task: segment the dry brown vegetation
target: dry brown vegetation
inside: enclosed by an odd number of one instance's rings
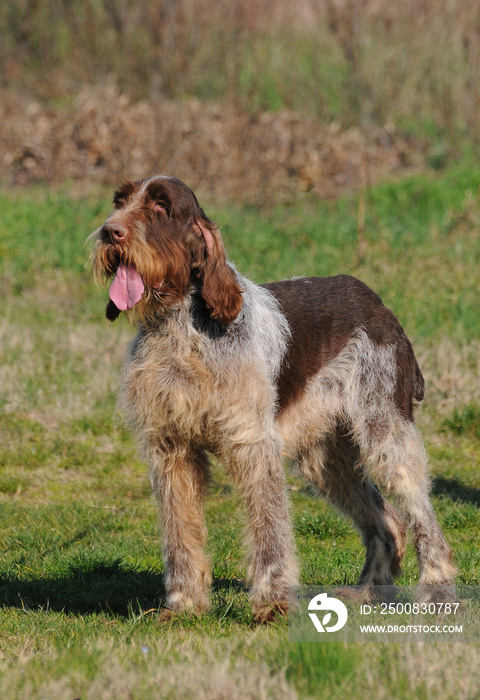
[[[188,181],[195,189],[225,199],[239,199],[260,203],[290,200],[307,189],[328,197],[430,163],[440,165],[467,140],[476,144],[480,115],[480,6],[476,0],[452,0],[442,4],[419,0],[330,0],[289,3],[285,0],[227,0],[196,3],[191,0],[151,0],[142,3],[102,0],[39,2],[35,0],[0,1],[0,58],[2,62],[0,118],[0,180],[7,184],[25,185],[37,180],[59,182],[69,178],[109,183],[156,172],[172,173]]]
[[[312,190],[322,196],[330,197],[391,175],[421,166],[424,161],[416,148],[417,142],[407,140],[391,128],[350,129],[342,132],[321,123],[318,119],[289,112],[250,114],[235,108],[201,104],[194,98],[184,103],[162,100],[132,102],[111,86],[107,88],[84,88],[69,106],[53,109],[31,100],[10,95],[0,107],[0,160],[5,166],[2,179],[8,184],[25,185],[38,180],[59,184],[67,179],[114,183],[125,177],[138,178],[156,173],[173,174],[188,182],[195,190],[223,199],[238,199],[257,203],[290,200],[300,192]]]

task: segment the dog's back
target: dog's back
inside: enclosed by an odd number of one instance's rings
[[[340,275],[332,277],[297,278],[262,285],[275,296],[290,328],[291,336],[278,384],[280,410],[284,410],[299,397],[309,380],[340,353],[356,334],[362,331],[376,348],[390,347],[394,349],[395,357],[396,388],[394,399],[399,409],[411,420],[413,413],[413,405],[423,398],[423,377],[414,356],[411,344],[395,316],[382,302],[379,296],[360,280],[348,275]]]

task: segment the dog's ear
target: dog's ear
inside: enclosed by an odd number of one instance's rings
[[[223,324],[231,323],[238,315],[241,309],[243,300],[242,291],[238,283],[234,270],[227,264],[224,246],[219,230],[212,222],[197,217],[194,223],[195,234],[202,239],[205,244],[205,263],[201,266],[203,279],[201,290],[201,294],[211,312],[212,316]]]

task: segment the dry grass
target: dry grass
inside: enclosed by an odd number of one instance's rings
[[[364,679],[360,687],[368,692],[375,688],[375,699],[386,700],[392,697],[405,698],[423,698],[427,700],[473,700],[477,697],[480,678],[480,649],[478,645],[456,644],[434,644],[417,643],[384,647],[377,645],[369,650],[369,663],[363,664]],[[388,680],[378,685],[377,670],[380,666],[388,673]]]
[[[84,646],[75,664],[65,651],[42,655],[42,663],[48,674],[35,671],[40,662],[29,643],[20,653],[15,666],[0,659],[0,690],[2,697],[20,700],[82,697],[86,700],[147,700],[152,697],[179,700],[191,698],[193,691],[199,700],[292,700],[325,697],[373,697],[377,700],[386,700],[394,696],[406,700],[472,700],[476,699],[480,677],[480,650],[477,645],[432,643],[376,644],[355,648],[332,644],[332,649],[311,649],[306,656],[297,648],[300,658],[319,664],[313,677],[317,677],[317,684],[295,686],[289,677],[287,649],[274,652],[275,638],[267,631],[258,629],[236,640],[210,639],[208,645],[203,644],[200,637],[186,633],[182,639],[175,635],[163,636],[157,644],[150,632],[143,644],[138,637],[129,645],[105,638]],[[349,670],[330,687],[328,679],[335,667],[335,657],[343,660],[346,653],[356,661]],[[268,662],[269,653],[278,658],[271,666]]]
[[[120,327],[116,333],[95,324],[84,324],[80,327],[63,323],[58,326],[34,324],[30,325],[20,324],[14,319],[5,317],[0,320],[0,340],[4,362],[0,367],[0,382],[2,386],[2,400],[4,408],[8,413],[19,412],[44,424],[56,425],[60,422],[74,421],[85,415],[86,406],[97,405],[114,392],[118,378],[118,370],[131,334],[126,327]]]
[[[157,649],[145,645],[129,650],[123,648],[120,653],[114,648],[101,644],[90,651],[103,662],[94,664],[87,682],[82,667],[63,667],[61,675],[53,669],[50,678],[31,678],[22,683],[20,668],[16,673],[6,674],[0,682],[1,696],[20,700],[49,700],[53,698],[70,698],[81,697],[86,700],[136,700],[154,698],[170,698],[174,700],[188,700],[194,691],[197,700],[297,700],[298,694],[286,679],[285,670],[271,672],[265,662],[258,664],[248,658],[248,653],[239,657],[237,644],[211,644],[208,649],[187,642],[179,645],[177,640],[177,649],[171,649],[172,658],[168,661],[168,653],[159,654]],[[63,658],[56,662],[63,666]]]
[[[450,414],[454,408],[472,403],[480,404],[480,384],[478,380],[480,376],[480,340],[459,346],[450,337],[445,336],[435,348],[424,349],[421,345],[417,348],[418,359],[425,377],[428,390],[428,403],[435,407],[436,413],[440,415]]]

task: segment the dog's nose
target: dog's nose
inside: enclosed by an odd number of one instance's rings
[[[119,242],[125,239],[127,233],[127,229],[121,225],[117,223],[111,222],[107,222],[103,228],[104,236],[110,238],[112,243]]]

